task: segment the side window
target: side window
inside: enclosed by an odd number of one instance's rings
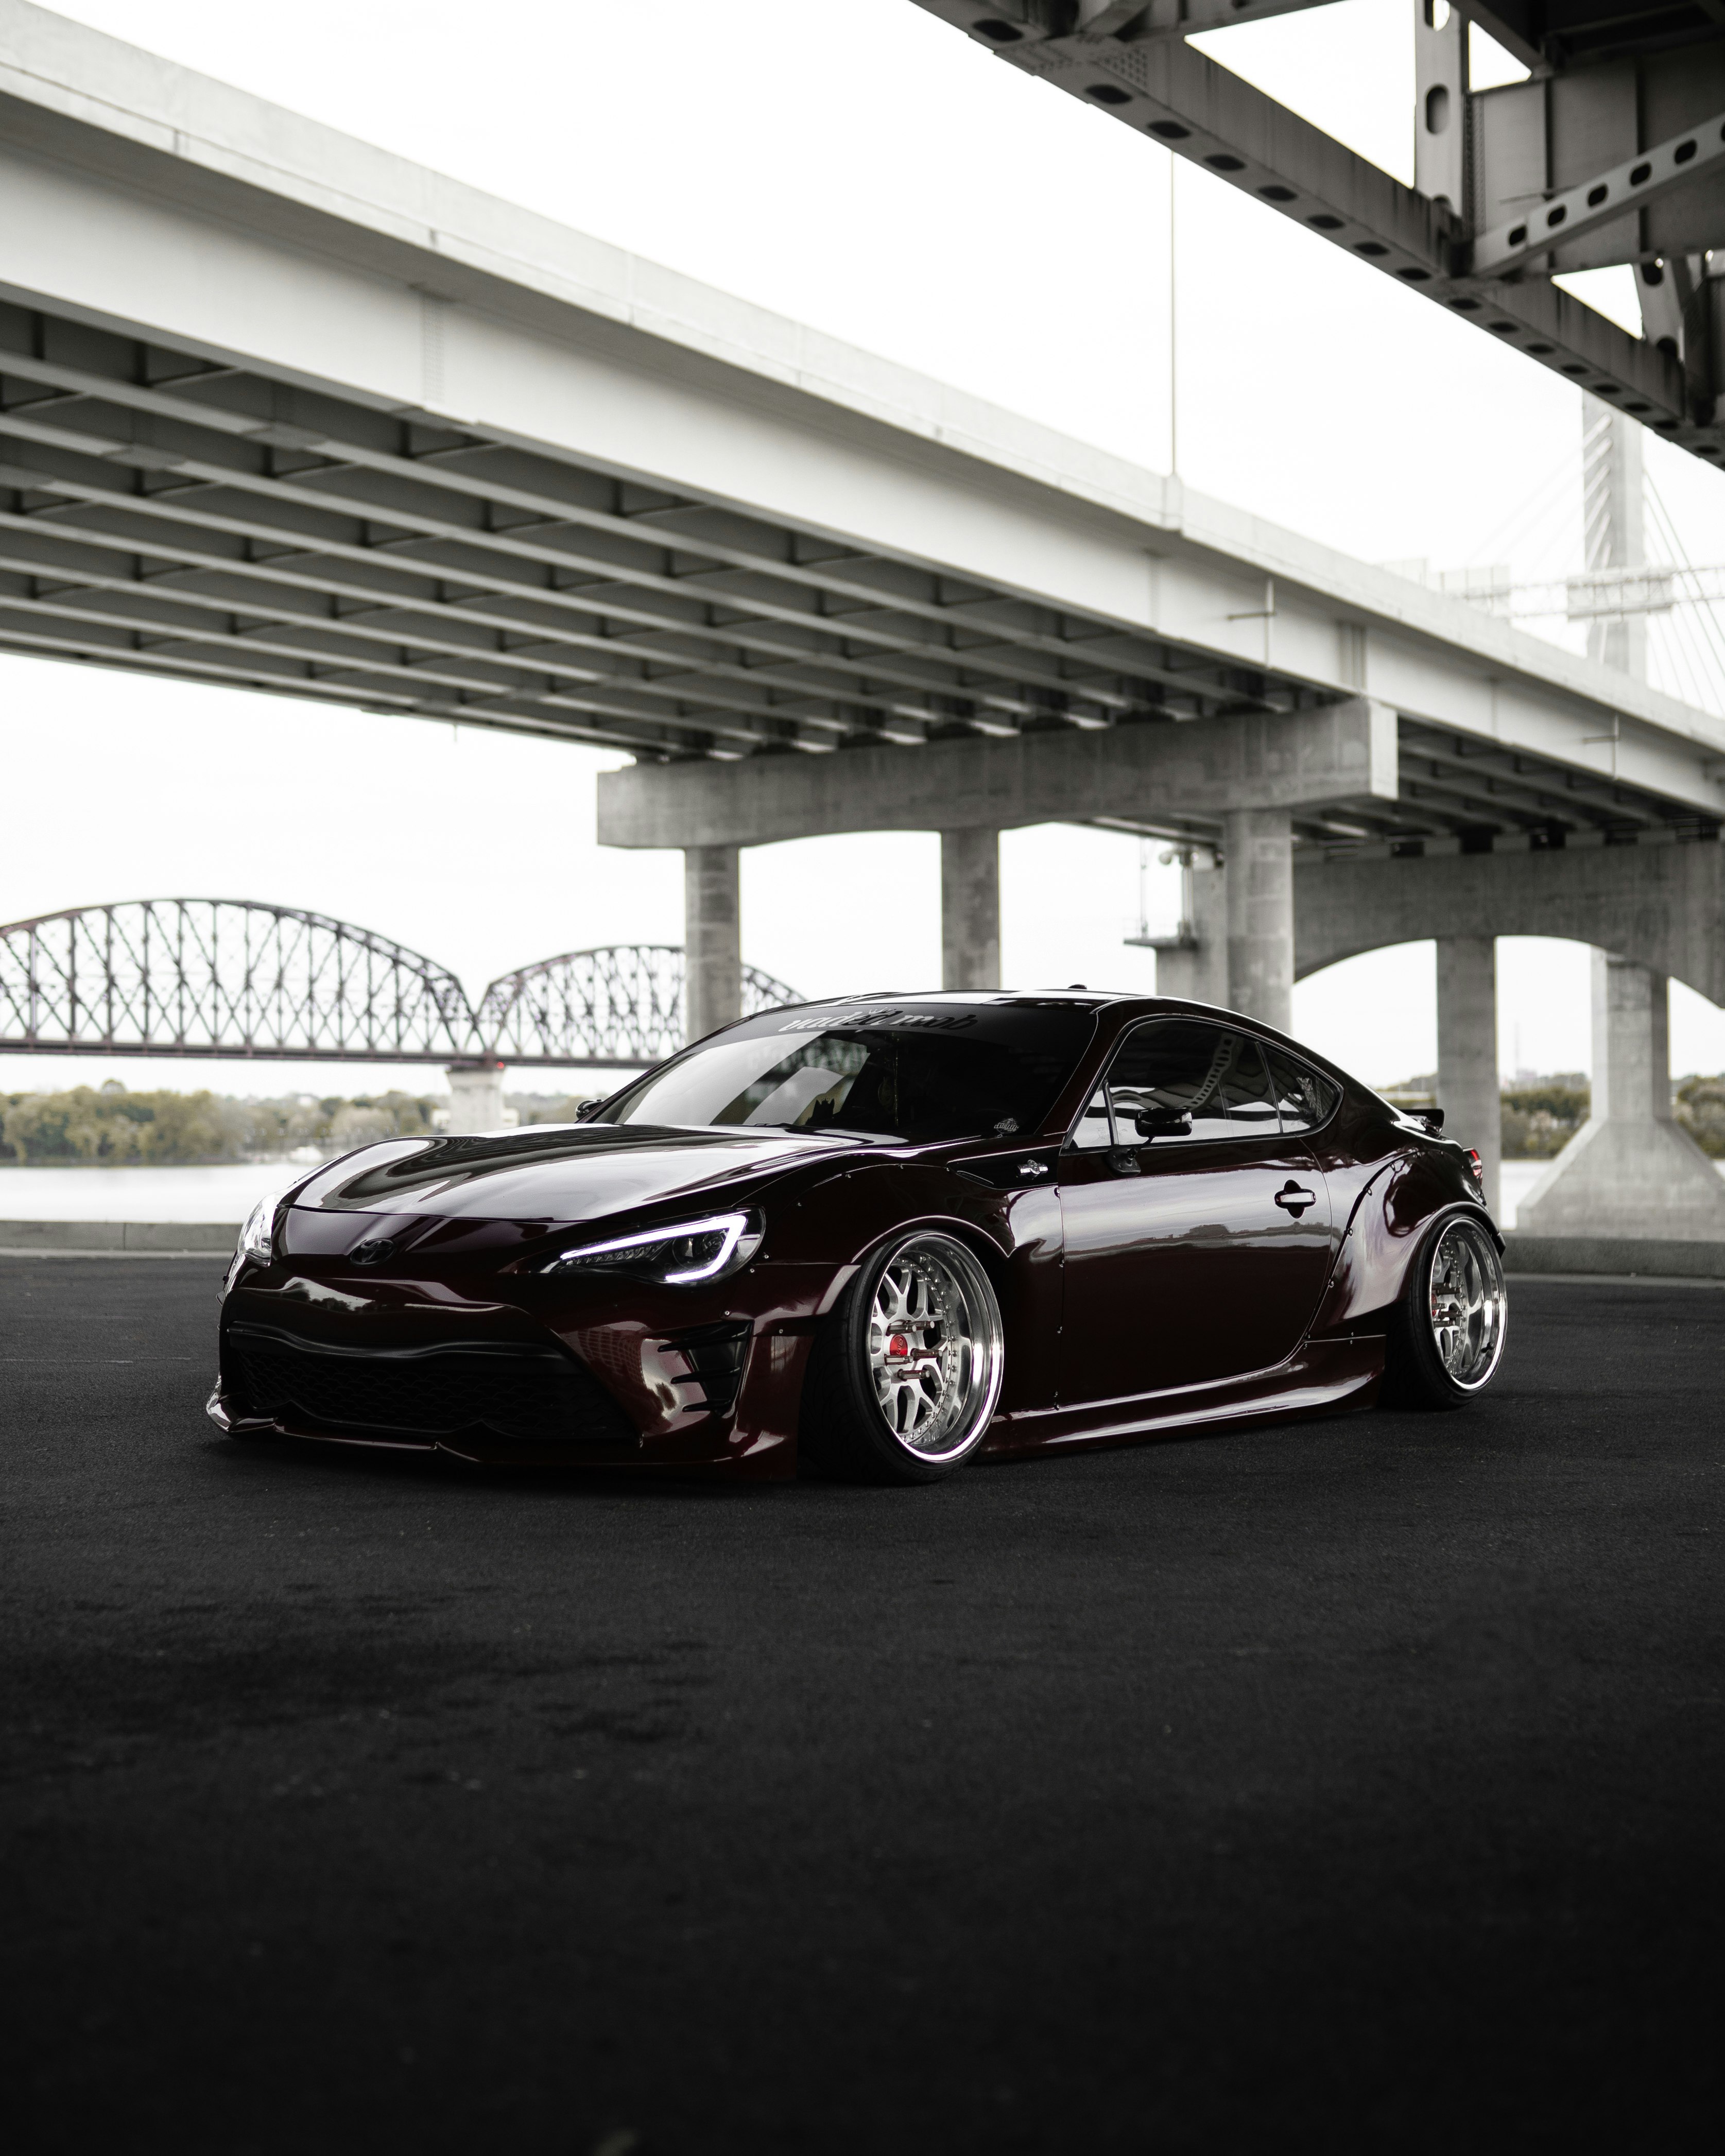
[[[1255,1040],[1224,1029],[1195,1021],[1175,1020],[1150,1024],[1130,1035],[1117,1053],[1106,1081],[1121,1142],[1165,1142],[1273,1134],[1278,1130],[1278,1112],[1263,1055]]]
[[[1247,1037],[1235,1034],[1229,1036],[1235,1045],[1234,1061],[1220,1087],[1220,1094],[1230,1123],[1254,1126],[1268,1135],[1278,1130],[1278,1111],[1263,1050],[1259,1044]]]
[[[1294,1062],[1281,1051],[1271,1050],[1268,1057],[1276,1101],[1283,1131],[1295,1132],[1314,1129],[1326,1121],[1336,1106],[1340,1090],[1332,1081]]]
[[[1076,1149],[1104,1150],[1112,1147],[1113,1139],[1105,1086],[1099,1085],[1074,1129],[1069,1145]]]

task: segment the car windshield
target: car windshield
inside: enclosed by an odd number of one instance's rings
[[[610,1102],[603,1120],[619,1123],[793,1129],[920,1143],[1036,1130],[1089,1043],[1096,1024],[1094,1007],[1054,998],[1026,997],[1009,1001],[932,1001],[880,1007],[845,1005],[762,1014],[651,1073]]]

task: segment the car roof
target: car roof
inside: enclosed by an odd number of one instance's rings
[[[875,990],[813,999],[787,1009],[815,1009],[876,1004],[901,1006],[968,1004],[1001,1007],[1027,1004],[1101,1009],[1123,1008],[1146,1014],[1189,1015],[1241,1026],[1287,1049],[1318,1066],[1349,1089],[1378,1098],[1371,1089],[1312,1046],[1247,1014],[1225,1007],[1185,998],[1164,998],[1132,990],[1093,989],[1081,983],[1060,987],[993,990]]]
[[[1146,995],[1142,991],[1092,989],[1083,984],[1076,983],[1056,987],[1032,987],[992,991],[875,990],[809,999],[812,1004],[889,1002],[906,1005],[964,1004],[1008,1006],[1025,1002],[1070,1004],[1087,1008],[1125,1003],[1158,1004],[1170,1000]]]

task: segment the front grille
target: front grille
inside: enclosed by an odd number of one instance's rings
[[[561,1351],[483,1343],[413,1349],[361,1349],[315,1344],[258,1327],[234,1326],[228,1340],[249,1411],[275,1419],[301,1418],[336,1429],[435,1437],[480,1429],[508,1439],[583,1444],[634,1444],[638,1434],[612,1398],[581,1364]]]

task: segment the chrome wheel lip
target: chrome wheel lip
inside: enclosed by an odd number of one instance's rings
[[[1004,1334],[988,1276],[974,1255],[955,1239],[928,1229],[907,1234],[882,1258],[876,1269],[864,1343],[866,1384],[887,1435],[908,1459],[929,1466],[949,1465],[978,1443],[993,1415],[1004,1375]]]
[[[1433,1346],[1448,1383],[1462,1394],[1477,1393],[1490,1382],[1500,1363],[1507,1335],[1507,1295],[1502,1260],[1489,1229],[1471,1216],[1457,1214],[1440,1227],[1426,1268],[1426,1311]]]

